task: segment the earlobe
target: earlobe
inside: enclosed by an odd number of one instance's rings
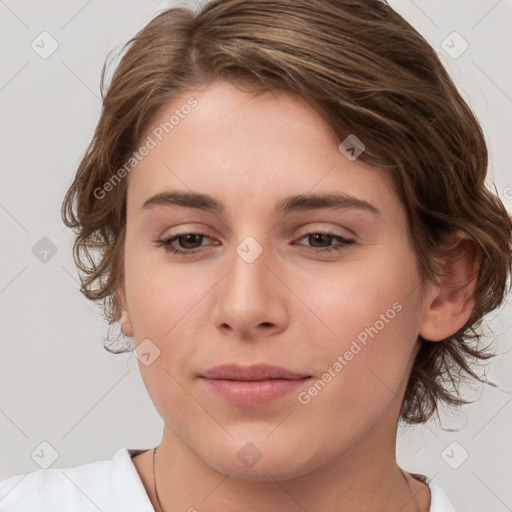
[[[131,338],[134,336],[132,324],[128,314],[125,296],[124,292],[119,293],[119,298],[122,308],[120,321],[121,325],[121,330],[123,334],[127,337]]]
[[[439,341],[453,335],[468,322],[475,304],[473,297],[478,271],[477,251],[474,242],[464,235],[457,234],[455,243],[444,253],[439,265],[441,273],[436,284],[430,282],[430,288],[425,298],[423,316],[420,327],[420,335],[423,339],[431,341]]]
[[[127,312],[126,309],[123,309],[120,322],[121,322],[121,330],[126,337],[128,337],[132,338],[133,336],[133,328]]]

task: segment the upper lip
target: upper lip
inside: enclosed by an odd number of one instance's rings
[[[247,366],[236,364],[225,364],[214,367],[203,372],[201,376],[208,379],[221,380],[256,381],[274,379],[280,379],[297,380],[307,378],[310,376],[294,372],[282,367],[266,364],[258,364]]]

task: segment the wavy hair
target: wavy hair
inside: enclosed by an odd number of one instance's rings
[[[437,410],[440,399],[451,406],[469,402],[462,399],[457,385],[462,378],[482,379],[472,369],[473,362],[490,357],[489,347],[481,347],[479,330],[484,316],[503,304],[509,284],[511,265],[511,219],[498,196],[484,186],[489,157],[482,130],[474,114],[462,98],[437,55],[421,35],[385,2],[378,0],[212,0],[196,11],[183,7],[169,8],[156,16],[122,48],[124,53],[107,89],[105,80],[108,57],[101,74],[102,113],[95,131],[62,204],[62,221],[76,232],[73,255],[81,274],[81,292],[91,301],[101,301],[109,325],[120,320],[120,299],[116,291],[123,280],[123,250],[126,216],[126,179],[120,180],[104,201],[97,193],[137,149],[152,118],[175,96],[219,78],[235,84],[249,83],[264,91],[280,87],[304,97],[333,129],[341,141],[353,132],[367,147],[359,158],[367,164],[389,171],[408,216],[409,234],[423,278],[435,279],[440,277],[436,262],[448,255],[446,242],[453,233],[463,233],[477,249],[478,268],[473,295],[475,304],[468,322],[458,332],[439,342],[422,341],[409,379],[402,406],[401,419],[410,423],[424,423]]]

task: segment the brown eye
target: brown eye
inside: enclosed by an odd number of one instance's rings
[[[318,252],[327,252],[341,250],[347,245],[354,243],[354,240],[350,240],[343,237],[334,233],[322,232],[314,232],[302,236],[299,240],[307,238],[308,241],[313,249],[318,249]],[[338,245],[333,246],[329,243],[334,240],[338,240]],[[298,245],[304,245],[303,243]]]
[[[163,246],[166,251],[175,254],[181,254],[194,253],[196,249],[200,248],[203,244],[202,241],[205,237],[209,238],[205,233],[201,233],[182,233],[163,240],[158,241],[158,246]]]

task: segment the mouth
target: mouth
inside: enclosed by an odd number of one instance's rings
[[[257,406],[274,401],[291,393],[310,379],[311,375],[297,373],[282,367],[265,364],[246,366],[227,364],[212,368],[203,372],[200,376],[204,381],[210,391],[221,398],[235,405],[244,406]]]

